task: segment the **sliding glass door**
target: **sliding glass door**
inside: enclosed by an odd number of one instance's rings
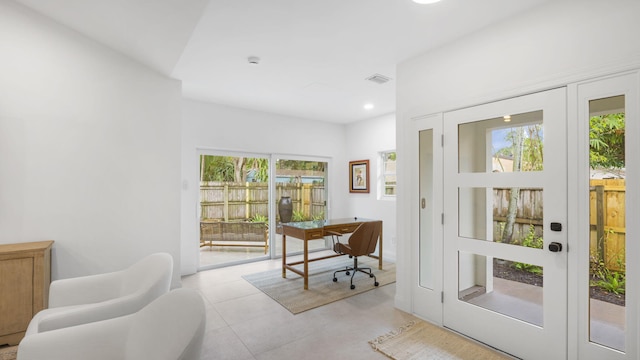
[[[264,155],[240,153],[203,153],[199,155],[200,173],[198,214],[199,252],[199,268],[203,269],[223,266],[268,258],[270,245],[269,232],[270,203],[269,198],[269,157]]]
[[[274,189],[273,211],[274,215],[272,223],[274,227],[274,257],[282,257],[282,238],[280,229],[283,222],[295,222],[327,219],[328,181],[328,159],[285,156],[274,156],[274,179],[273,183]],[[301,253],[303,249],[303,242],[294,238],[287,238],[287,255],[291,255]],[[309,242],[310,251],[328,249],[327,241],[319,240]]]

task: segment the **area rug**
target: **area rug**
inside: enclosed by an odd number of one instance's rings
[[[0,360],[16,360],[17,358],[17,354],[18,346],[9,346],[7,347],[0,347]]]
[[[294,314],[297,314],[315,308],[358,294],[377,288],[373,284],[373,279],[362,273],[356,274],[354,278],[355,289],[350,290],[350,276],[346,276],[344,272],[337,274],[338,282],[333,282],[333,271],[353,265],[353,260],[345,256],[309,263],[309,290],[303,290],[304,281],[302,277],[287,270],[287,278],[282,278],[282,269],[277,269],[243,276],[243,278]],[[383,263],[383,270],[378,270],[378,260],[366,257],[359,257],[359,266],[364,267],[371,267],[381,287],[385,285],[395,282],[395,264],[386,262]]]
[[[409,322],[410,323],[368,342],[374,349],[382,353],[391,359],[402,360],[434,359],[447,360],[464,360],[469,359],[478,360],[511,359],[506,356],[454,333],[423,321],[418,320]]]

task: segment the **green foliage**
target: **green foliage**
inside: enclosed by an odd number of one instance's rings
[[[521,162],[520,167],[521,171],[539,171],[543,169],[543,128],[542,124],[535,124],[531,125],[514,127],[507,133],[504,140],[510,145],[494,152],[500,162],[499,156],[516,159],[516,152],[520,151]],[[520,136],[522,143],[520,148],[515,144],[519,144],[518,138]],[[513,168],[516,169],[516,163]]]
[[[276,164],[277,169],[300,170],[325,171],[325,162],[308,161],[294,160],[285,160],[279,159]]]
[[[625,292],[626,277],[624,273],[619,272],[615,271],[611,271],[605,268],[606,271],[603,272],[600,279],[593,281],[592,284],[601,288],[604,290],[618,294],[624,294]]]
[[[527,235],[522,241],[521,245],[527,247],[541,249],[543,248],[543,237],[537,237],[535,233],[535,227],[532,225],[530,225]],[[515,268],[519,270],[541,275],[543,274],[543,270],[540,266],[534,265],[519,262],[515,262],[511,265]]]
[[[322,213],[313,216],[312,219],[312,220],[316,221],[320,220],[324,220],[325,216],[324,217],[324,212],[320,212]]]
[[[526,133],[523,139],[522,166],[522,171],[538,171],[543,170],[543,153],[542,124],[536,124],[534,125],[526,126],[524,130]]]
[[[297,222],[304,221],[306,220],[303,212],[296,210],[294,210],[292,216],[292,221]]]
[[[543,238],[541,237],[537,237],[535,233],[535,227],[532,225],[530,225],[526,236],[522,241],[522,246],[533,248],[542,249],[543,247]]]
[[[266,223],[268,220],[269,219],[265,216],[259,214],[255,214],[253,218],[250,219],[251,222],[257,222]]]
[[[250,158],[244,159],[240,157],[219,156],[201,155],[200,159],[201,163],[201,180],[206,181],[233,182],[236,181],[236,173],[242,174],[238,178],[242,181],[246,181],[247,175],[251,170],[255,170],[255,180],[261,182],[268,182],[268,172],[269,162],[267,158]],[[235,168],[237,163],[241,168]]]
[[[261,182],[267,182],[269,177],[269,160],[266,158],[248,158],[245,167],[248,167],[248,170],[246,172],[253,170],[255,171],[255,177],[256,181]]]
[[[625,113],[618,113],[599,116],[594,116],[590,118],[590,131],[589,135],[590,151],[590,166],[593,168],[623,168],[625,165]]]
[[[535,274],[542,275],[543,273],[542,268],[536,265],[533,265],[519,262],[515,262],[511,265],[515,268],[522,271],[526,271]]]
[[[396,152],[389,152],[384,154],[387,156],[385,160],[390,161],[396,161]]]
[[[201,167],[201,179],[204,181],[222,181],[233,182],[234,180],[235,169],[232,157],[222,156],[218,156],[200,155]]]
[[[606,291],[616,294],[624,294],[625,292],[626,276],[624,272],[614,271],[608,269],[603,261],[591,261],[590,270],[593,280],[591,282],[591,286],[596,286]],[[623,260],[618,259],[618,265],[622,268],[624,268]]]

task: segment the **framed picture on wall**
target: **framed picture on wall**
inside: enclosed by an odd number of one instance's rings
[[[350,193],[369,193],[369,160],[360,160],[356,161],[349,161],[349,175]]]

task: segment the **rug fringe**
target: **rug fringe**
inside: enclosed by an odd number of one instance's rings
[[[369,341],[370,346],[375,350],[379,350],[378,346],[383,344],[383,343],[400,335],[409,330],[418,323],[412,320],[408,323],[394,330],[392,330],[386,334],[380,336],[374,339]]]

